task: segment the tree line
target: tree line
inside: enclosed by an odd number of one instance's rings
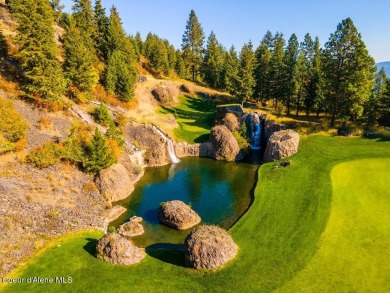
[[[330,35],[329,39],[322,48],[318,37],[313,38],[310,34],[306,34],[300,43],[295,33],[286,41],[283,34],[278,32],[273,34],[268,30],[256,49],[251,41],[243,45],[240,52],[237,52],[233,45],[228,51],[219,43],[215,34],[211,32],[204,47],[205,36],[194,11],[191,11],[183,37],[182,47],[184,60],[191,74],[186,77],[195,80],[200,80],[212,87],[230,92],[234,96],[242,103],[249,100],[271,105],[276,109],[283,106],[286,115],[292,114],[299,115],[300,111],[304,110],[307,116],[314,112],[317,117],[321,113],[329,114],[331,118],[331,127],[335,125],[336,117],[344,122],[351,120],[355,122],[364,122],[370,125],[378,124],[390,126],[390,82],[383,69],[376,73],[377,69],[374,60],[369,54],[360,34],[350,18],[343,20],[337,27],[336,31]]]
[[[18,21],[17,50],[15,56],[23,72],[21,84],[26,95],[35,99],[56,100],[63,94],[80,101],[91,99],[91,93],[98,83],[102,84],[108,92],[125,102],[132,98],[137,76],[136,64],[142,55],[146,57],[154,71],[167,76],[175,76],[202,82],[211,87],[229,92],[242,103],[251,100],[284,110],[287,115],[299,114],[303,109],[307,115],[325,113],[331,116],[331,125],[334,126],[336,118],[345,121],[363,121],[369,124],[389,125],[390,83],[383,70],[377,73],[374,60],[370,55],[358,31],[350,18],[343,20],[322,48],[318,38],[307,33],[301,43],[294,33],[287,41],[282,33],[266,33],[256,49],[250,40],[238,52],[233,45],[228,51],[219,41],[213,31],[206,40],[201,24],[194,11],[190,12],[183,36],[181,49],[176,49],[167,41],[150,32],[144,41],[138,32],[134,36],[128,35],[123,28],[119,13],[113,5],[108,15],[100,0],[74,0],[71,14],[63,13],[60,0],[10,0],[9,5],[14,17]],[[59,46],[54,39],[54,22],[65,31]],[[6,54],[6,43],[0,35],[0,54]]]

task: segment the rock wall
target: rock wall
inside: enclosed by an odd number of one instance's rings
[[[199,143],[193,144],[189,144],[186,142],[180,142],[175,145],[175,151],[176,155],[180,158],[185,157],[192,157],[196,156],[203,157],[213,157],[213,151],[212,144],[209,142]]]

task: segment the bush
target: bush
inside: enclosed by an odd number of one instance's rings
[[[109,127],[113,127],[114,125],[114,123],[108,110],[108,109],[104,103],[101,103],[100,106],[95,108],[92,114],[96,122],[104,126]]]
[[[13,105],[12,101],[0,97],[0,154],[18,149],[26,145],[25,139],[27,134],[28,125],[24,118],[16,110]]]
[[[39,147],[32,151],[30,153],[27,157],[27,162],[33,165],[38,168],[43,169],[41,168],[46,168],[60,162],[63,157],[64,151],[63,153],[63,148],[61,145],[51,142],[47,142],[41,147]]]

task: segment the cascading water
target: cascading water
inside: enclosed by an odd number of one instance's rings
[[[172,163],[176,163],[180,162],[180,161],[176,155],[174,150],[174,146],[172,140],[168,138],[165,134],[154,125],[152,127],[154,131],[166,141],[168,146],[168,151],[170,158],[172,162]]]
[[[250,146],[251,150],[261,150],[262,148],[262,143],[261,139],[262,135],[262,125],[258,114],[256,113],[248,116],[246,122],[248,130],[249,129],[251,137],[251,141]]]
[[[251,144],[250,146],[252,150],[260,150],[261,148],[261,124],[260,122],[257,124],[253,126],[254,130],[251,137]]]

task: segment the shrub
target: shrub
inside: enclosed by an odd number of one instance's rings
[[[92,114],[95,120],[95,121],[104,126],[108,126],[110,127],[114,126],[114,123],[108,110],[108,109],[104,103],[101,103],[100,106],[95,108]]]
[[[16,110],[13,105],[12,101],[0,97],[0,154],[8,151],[12,151],[18,149],[26,145],[25,139],[27,134],[28,124],[24,119]]]
[[[110,149],[106,140],[100,131],[96,127],[95,133],[92,139],[91,143],[85,150],[85,154],[86,154],[85,158],[82,163],[85,172],[94,174],[98,172],[102,169],[106,168],[110,166],[116,162],[116,158],[114,154]]]
[[[63,149],[61,145],[51,142],[47,142],[49,143],[45,143],[42,147],[39,147],[32,151],[30,153],[27,157],[27,162],[33,165],[38,168],[43,169],[41,168],[46,168],[60,162],[63,156]]]

